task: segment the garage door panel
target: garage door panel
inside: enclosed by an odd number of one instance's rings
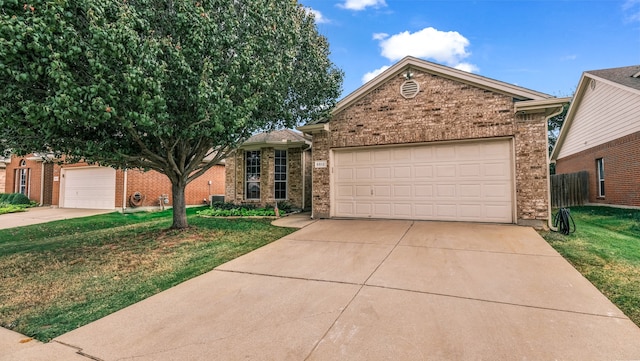
[[[414,205],[414,216],[418,219],[430,219],[435,216],[434,215],[434,208],[433,204],[426,204],[418,203]]]
[[[374,168],[374,178],[377,180],[387,180],[391,179],[392,172],[392,168],[389,166],[385,167],[378,167]]]
[[[393,196],[396,197],[411,197],[412,195],[412,186],[410,185],[394,185],[393,188]]]
[[[436,166],[436,177],[441,178],[449,178],[456,177],[456,168],[457,168],[455,164],[452,164],[448,165],[442,165]]]
[[[394,179],[400,179],[404,178],[407,179],[411,178],[411,167],[409,166],[395,166],[394,169]]]
[[[332,215],[340,217],[365,217],[440,220],[463,220],[468,221],[513,223],[513,192],[512,149],[510,140],[491,140],[485,141],[366,149],[334,151],[335,168],[332,201],[335,206]],[[342,206],[343,202],[349,203],[350,207]]]

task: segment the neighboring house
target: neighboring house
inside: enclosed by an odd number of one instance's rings
[[[556,162],[556,174],[584,171],[589,172],[589,202],[605,204],[631,206],[640,206],[640,65],[583,72],[562,128],[556,145],[552,152],[551,160]]]
[[[332,112],[330,119],[310,123],[297,129],[313,136],[313,181],[312,211],[315,218],[344,217],[514,223],[546,228],[550,214],[547,139],[547,119],[560,112],[569,99],[557,99],[542,93],[408,56],[340,101]]]
[[[6,164],[10,162],[10,158],[6,158],[2,156],[0,156],[0,192],[5,189],[6,181]]]
[[[311,140],[298,131],[287,129],[262,133],[252,136],[226,159],[226,201],[238,204],[253,204],[261,206],[273,205],[277,202],[285,202],[295,208],[304,209],[310,208],[311,186]]]
[[[144,171],[136,169],[116,170],[112,168],[77,164],[59,165],[44,156],[34,154],[24,157],[12,157],[6,169],[6,178],[5,193],[22,193],[41,205],[49,205],[68,208],[109,209],[124,209],[134,207],[159,207],[162,200],[162,206],[172,206],[171,183],[166,176],[155,171]],[[217,164],[201,176],[190,183],[186,189],[186,205],[202,205],[209,201],[210,195],[224,195],[224,164]]]

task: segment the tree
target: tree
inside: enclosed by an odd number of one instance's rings
[[[186,185],[216,163],[256,131],[286,127],[327,116],[341,91],[342,73],[329,59],[328,42],[318,32],[312,15],[294,0],[29,0],[26,4],[13,0],[0,0],[0,138],[16,153],[43,151],[65,156],[68,161],[84,161],[112,167],[153,169],[166,175],[172,183],[173,203],[173,228],[187,228],[184,192]]]
[[[556,143],[570,105],[569,102],[563,106],[563,111],[559,114],[553,117],[548,120],[548,150],[549,154],[551,154]],[[550,165],[550,174],[555,174],[555,162]]]

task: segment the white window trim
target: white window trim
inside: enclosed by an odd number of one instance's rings
[[[261,191],[260,187],[261,187],[260,180],[261,174],[261,158],[262,154],[261,150],[255,150],[251,151],[245,151],[244,164],[245,176],[245,180],[244,185],[245,193],[244,198],[247,200],[251,200],[253,201],[261,199]],[[248,153],[254,153],[257,152],[259,162],[257,167],[258,175],[258,179],[249,181],[248,176]],[[250,183],[256,183],[258,187],[258,197],[249,197],[248,187]]]
[[[277,149],[275,150],[274,151],[274,186],[273,184],[274,190],[274,196],[276,200],[287,200],[289,195],[288,188],[288,155],[288,151],[285,149]],[[275,180],[275,175],[276,173],[275,168],[276,152],[284,152],[285,181],[278,180]],[[285,185],[285,196],[284,198],[280,198],[276,197],[276,184],[278,184],[279,183],[284,183]]]
[[[604,158],[598,158],[597,160],[596,158],[597,177],[597,181],[598,197],[603,198],[605,197],[606,192],[604,188],[605,177],[604,166]]]

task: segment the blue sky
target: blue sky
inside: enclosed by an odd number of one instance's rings
[[[426,0],[299,0],[302,4],[315,14],[320,33],[329,39],[332,61],[345,72],[343,96],[348,95],[386,66],[391,66],[407,54],[556,96],[572,96],[583,71],[640,64],[640,0],[602,0],[598,1],[558,0],[479,0],[475,1],[461,0],[438,1]]]

